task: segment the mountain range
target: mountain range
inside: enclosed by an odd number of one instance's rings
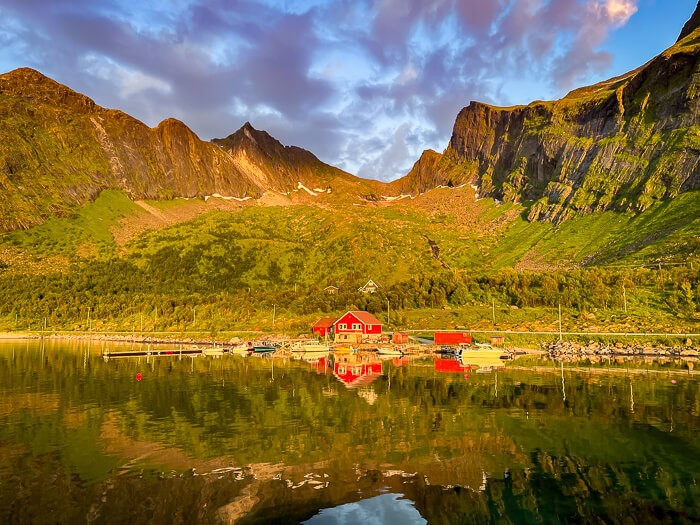
[[[536,101],[526,106],[504,108],[473,101],[458,113],[449,144],[442,153],[426,150],[407,175],[390,183],[361,179],[323,162],[310,152],[294,146],[285,146],[267,133],[246,124],[226,138],[204,141],[179,120],[167,119],[153,128],[118,110],[102,108],[86,97],[30,68],[22,68],[0,75],[0,195],[6,205],[0,207],[0,233],[30,229],[61,217],[69,219],[107,190],[120,192],[133,202],[165,202],[178,198],[203,200],[215,197],[239,204],[311,204],[348,210],[352,204],[423,210],[431,220],[450,213],[460,228],[471,228],[480,235],[499,230],[519,217],[530,223],[562,224],[568,220],[608,212],[629,213],[632,218],[662,203],[668,203],[700,189],[700,5],[673,46],[633,72],[573,91],[558,101]],[[625,254],[677,232],[681,226],[666,224],[661,231],[646,232],[647,241],[631,240]],[[486,198],[516,206],[487,220],[477,201]],[[595,252],[577,256],[574,265],[602,259]],[[693,246],[698,242],[691,227],[682,244]],[[435,193],[440,188],[453,188],[461,191]],[[608,262],[616,257],[612,252],[602,258]],[[519,249],[525,254],[532,246]]]

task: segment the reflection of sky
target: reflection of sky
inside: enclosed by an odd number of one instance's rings
[[[328,509],[323,509],[315,516],[305,522],[312,525],[331,524],[359,525],[412,524],[423,524],[428,523],[416,509],[412,501],[403,499],[401,494],[385,494],[382,495]]]
[[[122,109],[152,126],[169,116],[182,120],[204,139],[226,136],[248,121],[286,143],[308,148],[324,160],[361,176],[389,180],[405,174],[426,147],[441,151],[446,146],[458,111],[473,99],[504,106],[560,97],[572,88],[597,82],[633,69],[671,45],[695,7],[695,0],[371,0],[181,0],[145,2],[134,0],[3,0],[0,5],[0,73],[22,66],[30,66],[93,98],[100,105]]]

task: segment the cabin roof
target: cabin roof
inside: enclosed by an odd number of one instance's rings
[[[337,318],[329,317],[324,317],[326,318],[322,318],[313,325],[313,328],[330,328],[335,323],[336,319]]]
[[[336,320],[335,323],[349,314],[351,314],[364,324],[367,325],[381,325],[382,323],[374,316],[370,313],[365,311],[348,311],[348,312]]]

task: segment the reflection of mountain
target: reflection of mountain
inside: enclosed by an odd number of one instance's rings
[[[382,375],[382,366],[381,362],[353,362],[353,360],[340,362],[338,361],[334,362],[334,376],[348,388],[356,388],[368,385]]]
[[[60,343],[47,343],[45,353],[35,342],[0,347],[0,392],[4,400],[0,419],[0,523],[83,522],[90,511],[131,523],[164,523],[178,515],[184,523],[213,522],[244,516],[239,523],[300,522],[321,510],[374,497],[385,491],[404,494],[430,523],[547,522],[622,523],[645,508],[662,517],[688,515],[688,521],[698,518],[699,486],[693,482],[700,468],[698,400],[700,385],[687,371],[672,385],[668,373],[613,373],[567,370],[564,388],[558,368],[549,373],[510,368],[493,376],[470,375],[469,382],[436,372],[433,362],[414,361],[397,369],[389,362],[382,364],[392,384],[369,407],[358,391],[339,387],[334,396],[325,395],[330,385],[336,387],[341,364],[349,382],[381,374],[380,364],[354,361],[329,365],[327,375],[316,374],[309,364],[291,360],[243,359],[238,357],[101,361],[97,345],[85,353]],[[144,373],[140,383],[133,377],[136,370]],[[634,410],[630,409],[633,382]],[[378,389],[376,382],[363,390]]]

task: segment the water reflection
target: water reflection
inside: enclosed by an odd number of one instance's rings
[[[681,364],[623,362],[612,370],[594,365],[517,361],[482,374],[472,373],[487,366],[405,359],[381,361],[371,356],[318,356],[308,360],[186,356],[140,357],[103,361],[101,344],[41,342],[0,343],[0,522],[11,523],[106,521],[135,523],[300,521],[359,516],[365,511],[406,513],[404,521],[508,523],[594,521],[620,523],[643,515],[653,521],[692,522],[699,519],[697,474],[700,470],[700,389],[696,375]]]
[[[318,515],[302,523],[313,525],[339,524],[354,525],[383,525],[392,523],[401,524],[423,524],[428,523],[416,509],[412,502],[403,498],[403,494],[385,494],[356,502],[344,504],[330,509],[321,509]]]

